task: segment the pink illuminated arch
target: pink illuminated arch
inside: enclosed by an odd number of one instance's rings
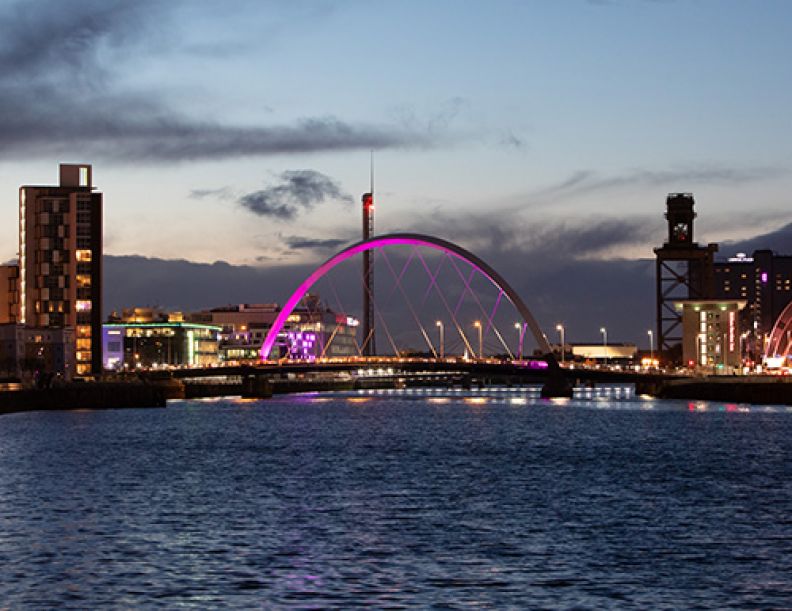
[[[495,287],[499,288],[521,315],[544,354],[555,362],[548,342],[526,305],[510,285],[491,267],[478,257],[459,246],[443,239],[419,234],[400,233],[379,236],[351,245],[333,256],[322,264],[301,284],[284,305],[266,336],[260,352],[262,360],[267,359],[284,324],[300,301],[316,282],[335,266],[361,252],[378,249],[393,245],[403,245],[424,246],[456,257],[472,265],[485,276]]]
[[[774,325],[770,334],[764,354],[765,358],[769,358],[789,355],[792,350],[792,302],[784,308]]]

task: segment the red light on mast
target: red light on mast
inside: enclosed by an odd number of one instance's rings
[[[362,201],[364,208],[369,209],[373,208],[373,195],[370,193],[365,193],[362,197]]]

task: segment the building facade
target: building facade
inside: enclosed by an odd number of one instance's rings
[[[792,256],[779,255],[769,250],[756,250],[750,257],[743,253],[738,253],[724,261],[715,262],[714,269],[716,284],[716,298],[725,300],[732,299],[746,300],[748,306],[741,312],[741,324],[747,333],[745,347],[753,360],[759,361],[763,353],[774,324],[784,309],[792,300]]]
[[[104,343],[104,365],[107,370],[126,370],[177,367],[200,367],[215,366],[219,364],[219,354],[218,350],[220,327],[179,321],[175,322],[166,320],[151,322],[130,322],[108,323],[104,325],[103,333]]]
[[[270,358],[313,359],[324,357],[331,358],[359,356],[360,352],[357,339],[358,320],[345,314],[337,313],[324,305],[317,295],[306,295],[301,304],[293,310],[279,336]],[[259,352],[265,338],[281,310],[279,304],[244,304],[225,306],[190,314],[185,318],[192,322],[217,326],[221,327],[221,341],[220,350],[222,358],[228,362],[247,363],[257,362],[260,358]]]
[[[742,368],[745,337],[742,331],[739,312],[748,304],[745,300],[730,300],[686,300],[677,302],[675,306],[681,313],[683,321],[683,358],[687,366],[722,373],[731,373]]]
[[[67,355],[74,354],[73,363],[65,362],[66,371],[80,378],[101,374],[102,367],[102,194],[95,191],[92,182],[92,167],[88,165],[60,164],[60,182],[58,186],[21,186],[19,193],[19,324],[40,329],[73,329],[73,348],[65,351]]]
[[[18,316],[18,297],[19,269],[19,265],[2,265],[0,268],[0,324],[16,323]]]
[[[66,364],[73,362],[75,345],[73,328],[32,328],[12,323],[0,325],[0,377],[4,376],[22,378],[28,375],[49,376],[50,379],[59,374],[64,381],[71,380],[71,373]]]

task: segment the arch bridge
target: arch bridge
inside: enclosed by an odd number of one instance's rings
[[[568,384],[564,381],[562,373],[548,341],[525,302],[509,283],[492,267],[476,255],[452,242],[432,236],[412,233],[392,233],[378,236],[352,244],[334,255],[316,268],[297,288],[291,295],[282,308],[265,338],[260,351],[262,361],[268,360],[278,337],[291,314],[313,286],[330,271],[342,263],[359,254],[368,251],[379,251],[391,246],[401,246],[426,247],[467,263],[484,276],[499,292],[499,297],[504,296],[513,306],[523,319],[525,328],[530,331],[542,355],[542,359],[547,363],[548,382],[546,386],[549,394],[568,394]],[[457,323],[458,330],[462,333]]]

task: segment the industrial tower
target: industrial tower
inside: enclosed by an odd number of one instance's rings
[[[700,246],[693,241],[694,199],[691,193],[670,193],[667,198],[668,239],[662,247],[654,249],[656,256],[656,307],[658,348],[668,359],[669,351],[676,349],[682,342],[682,311],[675,306],[677,301],[688,299],[708,299],[714,296],[715,289],[713,265],[714,254],[718,249],[718,245],[712,242],[706,246]]]

